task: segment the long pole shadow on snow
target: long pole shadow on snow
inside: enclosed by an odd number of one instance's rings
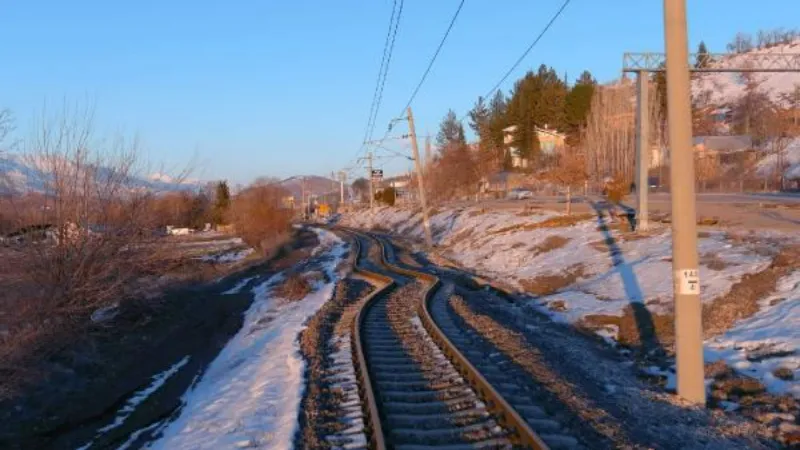
[[[607,224],[604,209],[611,218],[611,212],[599,202],[588,202],[597,214],[598,228],[603,235],[605,244],[612,260],[613,270],[619,274],[622,280],[625,293],[631,307],[633,317],[636,323],[641,347],[645,354],[652,352],[660,354],[664,352],[657,335],[652,315],[646,307],[644,295],[640,284],[631,264],[627,262],[622,251]],[[630,213],[625,215],[630,220]]]

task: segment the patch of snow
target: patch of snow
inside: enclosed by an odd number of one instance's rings
[[[186,356],[166,370],[153,376],[149,386],[136,392],[128,399],[126,403],[118,412],[113,422],[105,426],[98,429],[98,433],[92,441],[79,448],[81,450],[91,448],[94,440],[95,439],[122,425],[125,421],[136,409],[145,400],[164,385],[168,379],[178,372],[181,368],[189,362],[190,356]]]
[[[150,449],[212,449],[242,447],[291,448],[304,384],[304,362],[299,350],[298,334],[305,328],[306,321],[333,295],[335,282],[318,281],[313,292],[299,302],[282,302],[272,295],[273,286],[283,277],[279,274],[253,289],[256,298],[246,313],[243,327],[223,349],[194,388],[186,396],[186,404],[175,421],[166,426],[160,439],[152,443]],[[320,241],[320,252],[324,250],[330,257],[323,260],[329,280],[336,280],[336,269],[345,252],[345,244],[332,233],[321,229],[314,229]]]
[[[233,251],[215,255],[208,255],[201,257],[201,260],[206,262],[225,263],[231,263],[241,261],[254,252],[254,248],[249,248],[241,250]]]
[[[235,238],[204,240],[189,240],[175,243],[177,245],[183,247],[199,247],[216,249],[222,247],[232,247],[245,244],[241,238],[235,237]]]
[[[787,165],[784,175],[787,179],[795,179],[800,178],[800,138],[793,138],[782,152],[782,163]],[[762,177],[773,176],[775,172],[778,161],[778,156],[774,153],[770,153],[758,161],[756,168],[756,174]]]
[[[249,277],[239,281],[235,286],[230,289],[223,292],[222,295],[230,295],[239,293],[249,282],[256,278],[257,277]]]
[[[92,322],[98,324],[111,320],[119,314],[119,305],[116,303],[105,307],[100,308],[96,310],[91,314],[90,318]]]
[[[773,393],[788,393],[800,399],[800,271],[795,271],[779,281],[776,293],[760,302],[761,310],[750,318],[740,321],[724,334],[705,343],[705,356],[708,361],[723,360],[735,370],[758,379]],[[793,373],[794,380],[784,380],[774,376],[774,370],[784,367]]]
[[[554,212],[536,211],[533,215],[521,214],[519,210],[484,210],[479,207],[445,209],[432,217],[436,240],[446,257],[482,276],[501,280],[524,292],[525,281],[544,276],[559,276],[570,267],[580,265],[583,273],[574,283],[551,295],[528,300],[524,307],[544,312],[555,321],[574,324],[591,315],[621,316],[630,304],[643,305],[652,313],[671,314],[673,301],[671,231],[667,228],[648,237],[625,241],[616,233],[610,236],[600,229],[596,220],[589,220],[570,227],[524,229],[519,226],[539,222],[553,216]],[[754,316],[737,324],[725,334],[706,343],[706,360],[724,359],[733,367],[764,382],[770,391],[800,394],[800,271],[779,282],[778,293],[762,302],[762,310]],[[706,304],[729,293],[732,287],[746,275],[765,270],[773,260],[763,250],[771,244],[753,244],[729,240],[726,232],[712,232],[698,239],[701,301]],[[342,216],[341,223],[360,228],[383,227],[402,235],[422,238],[420,212],[399,208],[379,208],[374,211],[362,211]],[[536,248],[554,235],[568,240],[563,247],[541,252]],[[619,330],[611,326],[598,329],[597,333],[611,344],[617,340]],[[772,373],[781,366],[793,371],[795,382],[777,379]],[[670,386],[674,385],[674,373],[662,371]],[[776,232],[764,234],[772,238],[792,239]],[[779,298],[787,299],[771,306]]]

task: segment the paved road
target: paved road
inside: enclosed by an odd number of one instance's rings
[[[699,193],[697,197],[697,218],[717,218],[723,226],[745,230],[777,230],[794,232],[800,230],[800,194],[790,193]],[[565,196],[537,196],[533,199],[521,200],[481,200],[478,204],[484,208],[497,210],[522,208],[526,205],[534,205],[542,208],[560,210],[564,208]],[[671,214],[670,194],[666,193],[650,193],[649,206],[651,214]],[[572,210],[576,213],[589,213],[594,212],[582,196],[574,196]],[[636,202],[635,196],[628,196],[624,203],[634,208]],[[474,206],[476,202],[457,202],[454,206]],[[602,196],[590,196],[590,200],[600,200]]]

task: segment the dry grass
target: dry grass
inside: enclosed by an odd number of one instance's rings
[[[767,268],[759,272],[746,275],[732,287],[729,293],[710,304],[704,306],[703,310],[704,328],[706,337],[710,337],[720,334],[731,327],[737,321],[749,317],[756,313],[760,308],[757,302],[776,290],[776,285],[779,279],[800,268],[800,246],[792,246],[782,249]]]
[[[523,279],[518,282],[523,288],[525,292],[539,296],[543,296],[552,294],[572,284],[584,274],[584,266],[581,264],[575,264],[556,274],[543,275],[530,279]]]
[[[570,239],[557,235],[553,235],[547,237],[544,241],[531,248],[534,257],[535,256],[552,251],[557,249],[562,248],[570,241]]]
[[[712,270],[717,271],[721,271],[735,264],[727,263],[729,262],[724,261],[715,254],[711,253],[707,253],[700,256],[700,264],[705,266]]]
[[[294,273],[285,278],[285,279],[281,284],[276,287],[274,291],[275,295],[285,300],[292,301],[299,301],[305,298],[312,290],[311,284],[306,277],[300,274]]]
[[[732,287],[728,294],[716,299],[712,303],[703,305],[703,324],[705,337],[709,338],[725,332],[737,321],[750,317],[761,309],[758,302],[773,292],[779,279],[800,267],[800,246],[784,248],[768,267],[759,272],[746,275]],[[652,337],[667,353],[671,353],[674,342],[674,316],[670,314],[656,314],[644,310],[636,311],[633,306],[627,306],[623,311],[623,316],[591,315],[585,316],[577,326],[591,330],[613,325],[619,328],[618,340],[622,345],[637,348],[642,346],[642,334]]]
[[[650,344],[656,344],[666,351],[674,341],[674,319],[672,315],[661,315],[644,312],[645,318],[642,317],[642,313],[637,314],[637,310],[634,306],[628,305],[623,310],[622,316],[602,315],[586,315],[575,326],[588,330],[594,330],[606,328],[610,325],[618,328],[618,341],[621,345],[632,348],[642,348]]]
[[[569,227],[594,218],[595,216],[591,214],[581,214],[583,215],[559,216],[551,217],[540,222],[524,224],[520,224],[501,228],[500,229],[491,231],[491,234],[501,234],[509,232],[519,232],[547,228],[556,228]]]
[[[467,215],[467,217],[471,218],[486,214],[487,211],[484,207],[480,209],[470,211]]]
[[[697,225],[704,226],[714,226],[720,224],[720,219],[717,217],[701,217],[701,218],[697,220]]]

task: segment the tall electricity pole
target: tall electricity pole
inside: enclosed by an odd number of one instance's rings
[[[428,213],[426,198],[424,178],[419,152],[412,111],[410,107],[408,107],[407,112],[409,131],[412,147],[413,157],[418,180],[419,195],[422,208],[424,232],[427,245],[432,246],[433,244]]]
[[[330,199],[329,201],[331,205],[335,202],[335,198],[336,176],[334,171],[332,171],[331,174],[331,188]]]
[[[698,270],[695,192],[695,172],[692,145],[686,10],[686,0],[664,0],[664,10],[669,138],[671,153],[671,185],[673,266],[677,384],[678,395],[693,403],[704,405],[706,401],[702,339],[702,309],[700,301],[700,286]]]
[[[430,135],[428,135],[427,137],[426,135],[425,146],[425,158],[424,163],[425,171],[428,171],[429,168],[432,163],[432,155],[431,142]]]
[[[369,199],[370,197],[370,209],[374,209],[374,190],[373,173],[372,175],[373,167],[373,155],[370,150],[367,154],[367,160],[368,164],[367,168],[368,174],[370,194]]]
[[[302,215],[304,221],[306,218],[307,211],[306,202],[306,176],[302,177],[301,188],[301,195]]]
[[[649,76],[647,72],[643,71],[637,72],[637,87],[638,93],[637,97],[636,138],[636,163],[637,211],[636,218],[637,222],[636,227],[637,231],[647,231],[649,227],[648,218],[648,205],[650,145],[649,133],[650,131],[649,115],[650,111],[649,104]]]
[[[340,202],[343,206],[345,203],[344,186],[346,179],[346,174],[344,171],[340,171],[338,175],[339,175],[340,187]]]

